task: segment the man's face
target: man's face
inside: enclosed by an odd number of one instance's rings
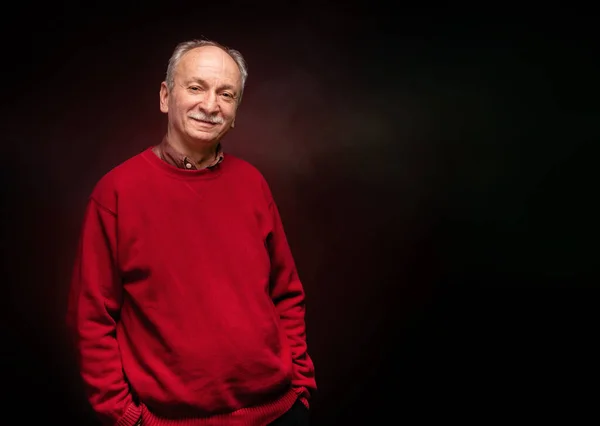
[[[174,87],[170,93],[164,81],[161,85],[160,96],[160,107],[161,111],[168,114],[170,137],[179,139],[193,145],[206,144],[210,145],[216,144],[227,131],[231,128],[234,121],[241,89],[241,74],[235,61],[225,52],[221,49],[213,46],[204,46],[185,53],[176,67],[174,74]]]

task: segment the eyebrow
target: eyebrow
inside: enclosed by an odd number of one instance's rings
[[[233,85],[227,84],[223,84],[218,87],[219,90],[230,90],[237,93],[235,88]],[[186,83],[188,84],[194,82],[198,83],[207,84],[208,83],[204,80],[200,78],[190,78]]]

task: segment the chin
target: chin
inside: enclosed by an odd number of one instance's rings
[[[205,135],[190,135],[190,138],[198,144],[209,145],[216,143],[220,137],[217,135],[209,135],[203,134]]]

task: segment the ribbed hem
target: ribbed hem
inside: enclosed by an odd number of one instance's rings
[[[130,403],[123,416],[117,422],[116,426],[132,426],[136,424],[140,418],[143,410],[141,406],[137,406],[135,403]]]
[[[272,422],[281,416],[290,409],[298,398],[297,394],[292,388],[288,392],[278,399],[264,405],[240,409],[230,413],[217,415],[205,418],[166,419],[157,416],[150,412],[145,405],[142,404],[142,425],[145,426],[263,426]]]

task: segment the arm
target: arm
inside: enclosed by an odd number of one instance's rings
[[[267,241],[272,266],[271,273],[271,296],[279,314],[281,323],[288,338],[291,349],[293,362],[293,385],[305,406],[309,407],[309,399],[316,386],[313,363],[307,351],[305,315],[305,295],[303,287],[298,275],[290,248],[288,244],[280,216],[275,202],[271,199],[269,207],[272,219],[272,231]]]
[[[67,325],[72,339],[88,400],[104,425],[114,425],[125,426],[134,425],[140,417],[141,409],[133,403],[129,388],[124,376],[116,335],[117,321],[122,301],[122,289],[116,266],[116,214],[99,204],[92,198],[88,203],[85,214],[68,299]]]

